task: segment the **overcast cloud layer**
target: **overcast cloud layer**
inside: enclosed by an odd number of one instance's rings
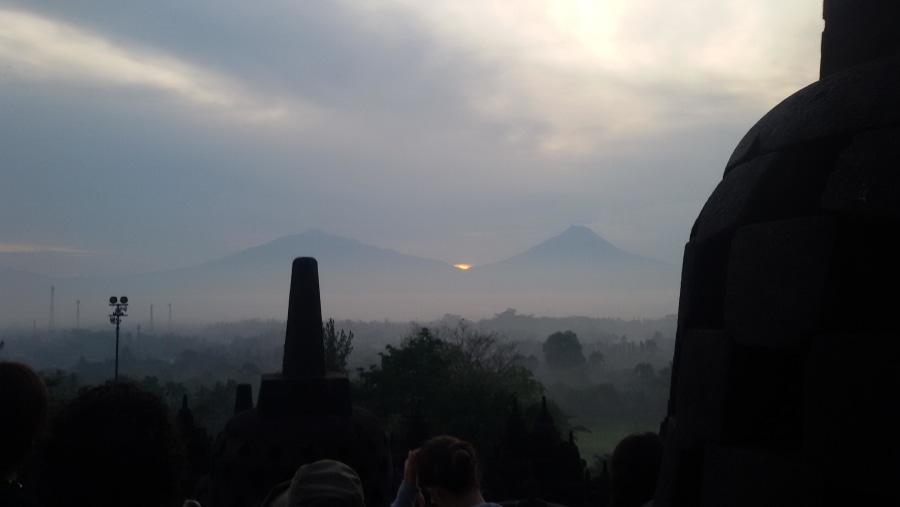
[[[818,78],[821,0],[729,0],[479,1],[425,2],[412,0],[307,2],[173,1],[150,2],[0,2],[0,211],[0,267],[14,266],[48,274],[126,273],[192,265],[312,228],[415,255],[457,263],[482,264],[511,256],[573,225],[586,225],[624,250],[678,264],[693,221],[717,182],[734,145],[761,115],[791,93]]]

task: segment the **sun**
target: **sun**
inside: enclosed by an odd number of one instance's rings
[[[454,267],[464,271],[470,269],[472,265],[468,264],[455,264]]]

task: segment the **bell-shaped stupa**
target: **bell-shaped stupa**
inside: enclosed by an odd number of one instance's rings
[[[676,352],[666,424],[666,451],[654,506],[852,505],[857,504],[900,505],[900,374],[900,336],[895,319],[900,279],[900,109],[900,2],[893,0],[825,0],[820,80],[784,100],[751,128],[728,161],[723,178],[697,218],[684,254]]]

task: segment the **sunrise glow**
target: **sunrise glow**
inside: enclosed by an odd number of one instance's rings
[[[453,266],[463,271],[470,269],[471,265],[467,264],[456,264]]]

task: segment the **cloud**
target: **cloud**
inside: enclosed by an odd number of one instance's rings
[[[96,33],[28,12],[4,9],[0,11],[0,75],[0,81],[48,82],[63,83],[67,86],[92,86],[160,92],[212,111],[225,111],[243,120],[256,122],[276,120],[288,114],[291,109],[298,110],[298,104],[284,104],[243,89],[235,80],[205,70],[198,66],[159,52],[141,48],[131,48],[117,45]],[[314,108],[303,103],[307,113]]]
[[[462,2],[426,2],[398,0],[366,4],[373,19],[403,11],[435,38],[430,65],[437,67],[465,60],[468,74],[461,90],[471,111],[484,120],[504,125],[506,142],[529,146],[546,155],[585,156],[596,154],[603,146],[629,139],[652,137],[688,123],[707,120],[748,107],[768,107],[816,77],[821,1],[805,0],[786,6],[781,2],[752,2],[748,0],[705,0],[689,3],[652,0],[617,0],[566,2],[505,0]],[[711,93],[728,100],[705,101]]]
[[[88,2],[18,2],[18,10],[0,8],[0,84],[4,110],[0,120],[0,145],[7,184],[0,191],[4,216],[17,217],[0,224],[0,241],[24,244],[61,244],[111,253],[103,267],[120,257],[142,269],[190,265],[313,227],[417,255],[480,264],[514,254],[577,223],[590,223],[621,247],[650,256],[677,258],[695,215],[720,176],[729,152],[753,121],[785,96],[815,78],[821,14],[821,0],[700,0],[678,3],[655,0],[552,1],[510,0],[296,2],[276,0],[261,7],[241,1],[191,2],[165,1],[112,7]],[[128,209],[127,220],[109,220],[109,210]]]
[[[81,256],[91,256],[102,255],[98,251],[82,250],[66,246],[29,244],[25,243],[0,243],[0,254],[46,253],[54,253],[69,254]]]

